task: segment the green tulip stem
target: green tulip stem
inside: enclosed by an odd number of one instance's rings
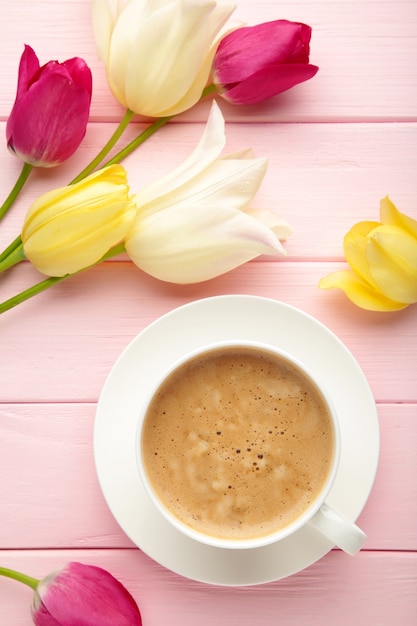
[[[84,170],[73,179],[70,184],[74,184],[80,181],[93,172],[96,168],[103,160],[120,138],[127,127],[133,116],[134,112],[128,109],[127,109],[122,119],[113,134],[102,149]]]
[[[26,585],[30,587],[35,591],[40,581],[39,580],[14,570],[8,568],[0,567],[0,575],[13,579]]]
[[[70,277],[72,275],[68,274],[62,277],[50,277],[36,284],[5,301],[0,304],[0,314],[5,312],[47,289],[60,282]]]
[[[6,199],[3,204],[0,208],[0,221],[4,217],[15,201],[20,192],[29,176],[33,168],[32,164],[24,163],[20,174],[13,188]]]
[[[59,277],[49,277],[23,291],[0,304],[0,314],[5,312],[38,294],[44,291],[58,283],[83,272],[105,261],[125,252],[125,247],[123,242],[111,248],[98,262],[76,272]]]
[[[20,246],[22,242],[21,237],[21,235],[18,235],[14,241],[0,254],[0,263],[6,259],[9,255],[13,253],[16,248]]]
[[[16,264],[24,260],[25,256],[22,243],[18,244],[20,245],[15,246],[13,250],[3,259],[5,260],[0,261],[0,273],[6,270]]]
[[[114,164],[119,163],[124,159],[143,143],[151,136],[161,127],[167,123],[173,116],[168,116],[166,117],[162,117],[157,119],[126,146],[115,155],[112,159],[105,163],[105,166],[113,165]]]
[[[200,99],[204,99],[205,97],[214,93],[218,90],[217,89],[214,83],[211,83],[206,86],[203,91]]]
[[[87,176],[99,165],[114,146],[128,125],[134,114],[131,110],[127,109],[117,128],[104,147],[95,158],[70,184],[75,184]],[[0,304],[0,314],[27,300],[35,295],[68,278],[89,268],[85,268],[79,272],[59,277],[49,277],[6,301]],[[118,163],[130,154],[170,120],[173,116],[162,117],[157,119],[111,159],[105,165],[107,166]],[[19,235],[0,255],[0,272],[1,272],[21,261],[25,258],[24,255],[21,236]],[[96,265],[125,251],[123,244],[118,244],[107,253]],[[214,84],[208,84],[201,94],[201,99],[217,91]],[[21,181],[20,189],[30,172],[31,166],[25,164],[20,177]],[[14,193],[16,197],[19,190]],[[15,189],[19,186],[16,182]],[[23,172],[25,172],[26,178],[24,178]]]
[[[174,115],[162,117],[157,119],[126,146],[115,155],[112,159],[105,163],[106,166],[119,163],[129,155],[137,148],[141,145],[159,129],[174,117]],[[215,84],[211,84],[206,86],[202,93],[201,98],[202,99],[216,91]]]

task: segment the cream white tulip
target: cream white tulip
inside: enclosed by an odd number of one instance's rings
[[[208,79],[222,28],[236,6],[229,2],[222,3],[215,0],[93,0],[92,9],[93,25],[99,58],[105,63],[109,85],[115,97],[128,109],[138,114],[151,117],[160,117],[178,114],[193,106],[200,98]]]
[[[249,209],[248,205],[257,191],[267,169],[267,161],[263,158],[253,158],[250,151],[238,153],[221,158],[220,154],[225,144],[224,120],[217,104],[213,103],[208,122],[198,145],[185,162],[165,177],[146,187],[133,198],[137,208],[134,224],[125,240],[126,251],[136,265],[149,274],[161,280],[176,283],[193,283],[207,280],[224,273],[262,254],[272,255],[286,254],[279,240],[286,238],[292,231],[288,224],[270,211]]]

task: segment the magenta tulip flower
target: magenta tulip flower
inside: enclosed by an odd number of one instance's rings
[[[19,581],[33,588],[35,592],[32,607],[32,616],[35,626],[141,626],[142,622],[140,612],[136,602],[124,586],[107,571],[98,567],[77,562],[71,562],[62,568],[52,573],[40,581],[15,571],[0,567],[0,574]]]
[[[311,36],[311,27],[305,24],[283,20],[277,20],[249,27],[240,28],[229,33],[221,40],[213,62],[213,82],[222,97],[233,104],[246,105],[261,102],[313,77],[318,72],[318,67],[309,63],[309,47]]]
[[[85,135],[89,114],[92,91],[92,77],[90,69],[81,58],[75,57],[64,62],[50,61],[41,67],[34,51],[30,46],[26,45],[20,61],[16,99],[7,123],[6,134],[8,148],[24,162],[35,166],[52,167],[62,163],[74,153]]]

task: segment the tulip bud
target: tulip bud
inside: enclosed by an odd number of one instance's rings
[[[95,566],[87,565],[76,562],[70,562],[64,567],[52,573],[40,581],[36,589],[32,607],[32,617],[36,626],[72,626],[76,624],[80,626],[141,626],[142,622],[140,612],[133,598],[124,586],[108,572]]]
[[[123,106],[138,114],[150,117],[169,116],[183,112],[193,106],[200,98],[209,76],[219,32],[235,8],[234,4],[219,2],[215,0],[161,0],[154,2],[147,0],[133,0],[117,2],[110,0],[93,0],[93,25],[99,57],[105,63],[109,85],[114,95]]]
[[[113,165],[96,172],[77,183],[45,193],[34,202],[27,213],[22,230],[22,240],[25,257],[42,273],[58,277],[75,273],[95,264],[114,246],[121,242],[131,226],[136,210],[129,196],[129,190],[125,169],[120,165]]]
[[[249,151],[218,158],[225,142],[224,129],[224,120],[217,105],[213,102],[209,120],[199,144],[187,160],[167,176],[146,187],[134,197],[138,210],[133,226],[126,238],[125,245],[127,253],[137,266],[158,279],[175,283],[193,283],[207,280],[224,273],[262,254],[286,254],[279,240],[292,232],[287,223],[272,212],[250,209],[248,205],[257,191],[266,172],[267,162],[264,158],[255,159]]]
[[[26,46],[20,61],[16,100],[7,122],[6,135],[8,148],[23,161],[34,166],[53,167],[65,161],[75,152],[84,137],[88,120],[92,91],[92,78],[90,69],[81,58],[74,58],[61,63],[51,61],[41,67],[34,51],[30,46]]]
[[[36,626],[141,626],[142,622],[139,609],[134,599],[124,586],[108,572],[101,568],[76,562],[72,562],[53,572],[41,580],[26,575],[18,571],[0,566],[0,576],[5,576],[25,584],[35,591],[31,609],[33,621]]]
[[[319,67],[309,64],[309,46],[311,35],[311,28],[305,24],[281,20],[277,20],[249,27],[240,28],[228,34],[221,40],[214,58],[213,69],[213,81],[222,97],[233,104],[246,105],[261,102],[313,77],[318,72]]]
[[[377,311],[395,311],[417,302],[417,221],[399,211],[387,196],[381,202],[381,222],[360,222],[354,225],[344,238],[344,252],[351,269],[332,273],[320,280],[319,287],[325,289],[339,287],[353,303],[362,308]]]

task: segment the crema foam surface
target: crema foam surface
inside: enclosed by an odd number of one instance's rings
[[[142,439],[142,453],[149,480],[162,503],[181,521],[196,530],[212,536],[231,539],[244,539],[265,536],[288,525],[301,515],[320,492],[329,472],[333,457],[334,440],[332,422],[320,393],[298,368],[281,358],[257,348],[221,348],[197,357],[182,366],[170,376],[160,388],[148,411]]]

